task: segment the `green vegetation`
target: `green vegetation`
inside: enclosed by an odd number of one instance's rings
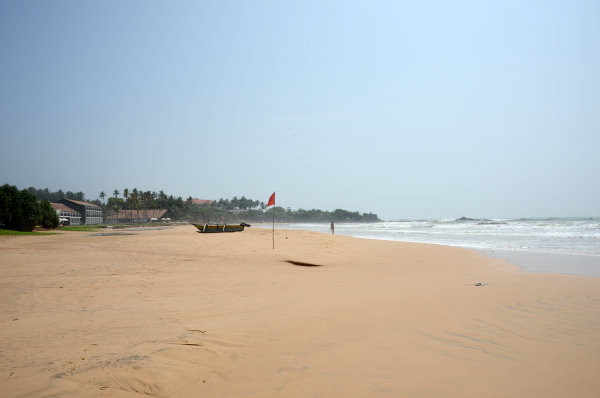
[[[46,232],[24,231],[18,231],[6,229],[0,229],[0,236],[12,236],[33,235],[53,235],[58,234],[55,232]]]
[[[16,186],[11,186],[7,184],[0,187],[0,225],[4,228],[11,230],[22,231],[32,231],[38,224],[49,229],[58,227],[58,216],[52,208],[47,200],[40,201],[33,195],[26,190],[19,191]]]
[[[85,197],[83,192],[70,192],[72,191],[63,192],[61,189],[55,192],[51,192],[48,188],[41,189],[37,189],[33,187],[29,187],[26,192],[28,192],[36,197],[41,201],[46,200],[50,202],[56,202],[61,199],[65,198],[68,199],[81,201],[85,201]]]
[[[343,209],[338,209],[332,212],[315,209],[309,210],[302,209],[294,210],[289,208],[285,209],[281,207],[271,208],[265,212],[254,210],[242,211],[237,214],[247,221],[260,222],[267,222],[271,220],[275,211],[275,219],[279,222],[328,222],[332,221],[339,222],[375,222],[380,221],[376,214],[368,213],[351,212]]]
[[[231,199],[221,199],[202,205],[194,204],[191,197],[185,199],[165,194],[164,191],[155,192],[147,191],[141,191],[136,188],[131,189],[125,188],[120,198],[118,189],[113,190],[113,197],[108,197],[106,203],[95,202],[103,207],[106,212],[120,210],[134,210],[140,214],[145,210],[156,209],[163,209],[168,210],[163,217],[177,220],[195,222],[238,222],[242,220],[249,222],[267,222],[272,220],[272,212],[275,211],[276,219],[280,222],[328,222],[332,221],[339,222],[375,222],[380,221],[375,213],[367,213],[351,212],[346,210],[338,209],[332,212],[313,209],[309,210],[301,209],[297,210],[285,209],[281,207],[271,208],[265,211],[267,205],[261,201],[249,199],[244,196],[240,197],[235,196]],[[104,199],[107,195],[100,191],[100,198]]]
[[[82,192],[61,191],[53,192],[47,188],[41,189],[30,187],[25,191],[41,200],[40,211],[50,217],[49,204],[44,203],[44,199],[54,201],[64,198],[89,202],[95,204],[103,209],[105,217],[112,212],[124,210],[132,210],[135,214],[135,218],[141,218],[146,210],[159,209],[167,210],[164,217],[173,220],[203,223],[208,222],[238,222],[242,220],[249,222],[268,222],[272,220],[273,211],[278,222],[356,222],[375,222],[380,221],[376,214],[353,212],[341,209],[333,211],[326,211],[314,209],[310,210],[301,209],[293,210],[289,208],[277,207],[267,209],[265,202],[250,199],[243,196],[239,197],[235,196],[231,199],[221,199],[202,205],[193,204],[192,196],[185,199],[167,194],[163,191],[144,191],[134,188],[114,189],[111,196],[103,191],[99,192],[99,199],[92,200],[86,199]],[[89,231],[102,227],[97,225],[93,226],[76,226],[62,227],[61,230],[80,231]],[[43,223],[41,219],[36,219],[37,225],[49,225]]]
[[[49,200],[44,200],[39,203],[39,213],[38,224],[46,229],[53,229],[57,227],[59,222],[58,216],[55,210],[51,206]]]
[[[59,227],[60,230],[65,231],[94,231],[103,228],[105,228],[105,226],[97,225],[75,225],[71,226],[63,226]]]
[[[218,201],[217,204],[188,208],[184,214],[185,219],[192,221],[205,222],[238,222],[241,220],[248,222],[271,222],[274,211],[277,222],[328,222],[332,221],[339,222],[375,222],[380,221],[376,214],[354,212],[338,209],[332,212],[314,209],[310,210],[299,209],[295,210],[288,208],[278,207],[270,208],[265,211],[261,209],[252,208],[248,209],[235,209],[229,210],[218,207]]]

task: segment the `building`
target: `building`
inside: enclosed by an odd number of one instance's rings
[[[216,203],[214,200],[203,200],[205,199],[192,198],[192,204],[198,206],[208,206],[213,204]]]
[[[50,203],[52,207],[57,213],[61,222],[58,223],[61,225],[65,224],[68,225],[81,225],[81,217],[80,213],[74,210],[66,205],[62,203]]]
[[[89,202],[79,201],[64,198],[56,202],[63,204],[79,213],[81,216],[81,224],[90,225],[99,224],[103,223],[103,214],[102,209],[98,206]]]
[[[146,223],[152,221],[156,221],[162,219],[167,211],[163,209],[140,209],[138,210],[119,210],[116,214],[115,211],[109,211],[105,218],[106,223]]]

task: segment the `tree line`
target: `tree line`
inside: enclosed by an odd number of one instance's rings
[[[274,215],[276,222],[286,222],[290,223],[301,222],[321,222],[328,223],[332,221],[339,222],[376,222],[381,221],[376,214],[353,212],[341,209],[337,209],[334,211],[325,211],[316,209],[308,210],[303,209],[293,210],[289,208],[277,207],[272,207],[266,210],[260,208],[246,209],[237,209],[229,210],[218,207],[218,203],[213,205],[197,206],[187,209],[183,219],[194,222],[206,223],[213,222],[238,222],[242,221],[251,222],[271,222]]]
[[[191,196],[186,199],[165,194],[162,190],[158,192],[150,191],[141,191],[135,188],[131,190],[125,188],[122,192],[117,189],[113,191],[112,196],[107,196],[105,192],[100,192],[100,198],[107,200],[101,204],[108,211],[133,210],[139,211],[155,209],[162,209],[167,210],[164,216],[176,220],[182,220],[201,223],[218,222],[238,222],[242,220],[249,222],[267,222],[272,219],[274,213],[278,222],[344,222],[375,222],[380,221],[377,215],[372,213],[361,213],[338,209],[332,212],[315,209],[309,210],[300,209],[296,210],[280,207],[271,208],[266,210],[265,202],[247,198],[243,196],[230,199],[221,198],[215,201],[210,201],[202,205],[194,204]]]
[[[376,214],[370,212],[361,214],[357,211],[353,212],[341,209],[337,209],[334,211],[326,211],[315,209],[310,210],[300,209],[297,210],[285,209],[281,207],[274,208],[276,220],[283,222],[328,222],[332,221],[339,222],[376,222],[381,221]]]
[[[161,209],[167,210],[165,217],[176,219],[180,217],[185,208],[192,205],[192,198],[190,197],[184,201],[182,197],[175,197],[172,195],[168,195],[162,190],[158,192],[150,191],[145,191],[135,188],[131,189],[125,187],[121,193],[117,188],[112,192],[112,196],[107,195],[104,191],[100,192],[99,197],[102,201],[94,202],[104,209],[105,213],[105,218],[108,212],[117,212],[123,210],[134,210],[138,212],[143,212],[144,210]]]
[[[41,189],[37,189],[33,187],[30,187],[26,189],[30,194],[35,196],[40,200],[47,200],[50,202],[56,202],[61,199],[65,198],[68,199],[81,201],[85,201],[85,196],[83,192],[76,192],[68,191],[64,192],[61,190],[54,192],[51,191],[47,188]]]
[[[263,202],[248,199],[243,196],[239,198],[234,196],[231,200],[222,198],[217,201],[210,201],[204,205],[195,205],[191,196],[184,200],[181,196],[168,195],[162,189],[159,192],[125,188],[121,191],[115,188],[110,196],[102,190],[99,194],[100,201],[92,201],[105,210],[105,216],[111,212],[118,212],[122,210],[133,210],[142,215],[145,210],[157,209],[166,210],[164,217],[174,220],[182,220],[196,222],[215,222],[219,221],[230,222],[236,219],[235,211],[256,209],[265,207]]]
[[[263,210],[266,208],[266,204],[264,202],[256,200],[248,199],[243,196],[239,198],[235,195],[231,200],[222,198],[216,201],[216,206],[223,209],[230,210],[246,210],[259,209]]]
[[[50,203],[47,199],[41,200],[27,190],[20,190],[15,186],[5,184],[0,187],[0,228],[22,231],[31,231],[38,225],[50,230],[57,227],[59,222],[58,216],[55,210],[51,207]]]
[[[277,222],[375,222],[380,221],[377,214],[353,212],[341,209],[333,211],[325,211],[316,209],[308,210],[303,209],[293,210],[289,208],[277,207],[266,208],[265,202],[236,196],[230,199],[223,198],[200,205],[194,204],[192,197],[184,199],[180,196],[169,195],[162,190],[158,191],[145,191],[135,188],[114,189],[110,195],[101,190],[98,199],[88,200],[82,192],[60,191],[52,192],[48,188],[40,189],[31,187],[21,191],[43,202],[55,202],[63,198],[89,202],[95,204],[103,209],[105,218],[112,212],[118,212],[124,210],[135,210],[141,216],[145,210],[159,209],[166,210],[164,217],[175,220],[204,223],[215,222],[268,222],[272,220],[274,212]]]

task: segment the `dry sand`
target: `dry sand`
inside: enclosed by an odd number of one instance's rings
[[[107,235],[73,232],[50,236],[0,237],[0,397],[135,397],[141,394],[167,397],[600,397],[600,278],[531,274],[468,250],[441,246],[365,240],[300,231],[276,231],[276,250],[271,250],[271,230],[252,228],[241,233],[200,235],[189,225],[162,230],[132,231],[127,234]],[[321,265],[298,267],[287,260]]]

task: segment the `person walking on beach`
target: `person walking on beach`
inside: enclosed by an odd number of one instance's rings
[[[335,228],[334,223],[332,219],[331,224],[330,229],[331,227],[331,233],[334,234],[334,232]]]

